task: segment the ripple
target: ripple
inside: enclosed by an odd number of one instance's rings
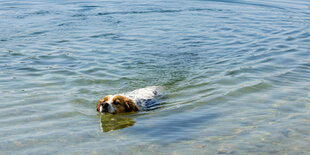
[[[95,79],[75,79],[77,80],[73,80],[72,83],[73,86],[85,86],[93,84],[103,84],[108,82],[110,80]]]
[[[89,37],[93,38],[97,38],[106,37],[114,36],[117,34],[111,33],[103,33],[105,34],[93,35]]]
[[[132,11],[124,12],[126,11],[122,12],[112,12],[98,13],[97,15],[101,16],[108,15],[121,14],[119,15],[134,14],[140,14],[155,13],[172,13],[181,12],[181,10],[149,10],[145,11]]]
[[[72,17],[85,17],[87,15],[83,14],[74,14],[76,15],[72,15]]]
[[[43,10],[39,10],[41,11],[37,11],[31,14],[35,15],[46,15],[50,13],[49,11]]]
[[[243,95],[245,95],[251,93],[255,93],[261,91],[267,90],[273,87],[272,86],[272,85],[268,83],[260,81],[254,81],[252,82],[239,84],[239,85],[235,87],[237,88],[233,90],[226,93],[226,96],[231,97],[239,97]]]

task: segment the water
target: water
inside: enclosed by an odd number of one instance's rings
[[[169,0],[139,0],[87,1],[83,0],[67,1],[0,1],[0,150],[0,154],[167,154],[305,154],[309,152],[310,136],[310,4],[308,0],[277,0],[265,2],[256,0]],[[117,115],[99,115],[96,111],[97,101],[105,95],[126,92],[152,85],[165,87],[165,95],[157,109],[133,114]]]

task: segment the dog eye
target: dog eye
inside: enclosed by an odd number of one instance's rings
[[[116,105],[120,104],[120,102],[118,101],[114,101],[113,104]]]

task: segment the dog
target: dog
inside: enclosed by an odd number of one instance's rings
[[[154,105],[156,98],[162,95],[162,87],[156,86],[149,86],[149,87],[138,89],[127,93],[112,95],[108,95],[101,99],[99,101],[96,107],[96,110],[101,113],[109,113],[114,114],[130,112],[135,112],[145,110]]]

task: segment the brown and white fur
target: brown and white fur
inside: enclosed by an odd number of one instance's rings
[[[136,112],[145,109],[146,106],[149,106],[146,104],[152,103],[149,101],[151,101],[157,96],[159,96],[162,88],[157,86],[149,86],[149,87],[138,89],[131,92],[121,94],[113,95],[108,95],[101,99],[99,101],[96,108],[98,112],[105,113],[110,113],[115,114],[119,113],[132,112]]]

